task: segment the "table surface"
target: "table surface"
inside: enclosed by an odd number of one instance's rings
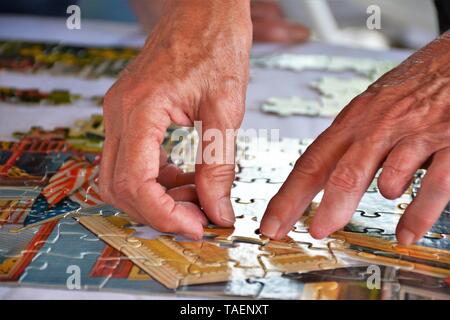
[[[314,138],[331,124],[332,119],[300,116],[282,117],[261,112],[259,108],[260,103],[270,97],[283,97],[300,96],[308,98],[317,97],[317,93],[308,88],[308,84],[326,75],[337,74],[323,71],[305,71],[301,73],[271,69],[253,69],[251,73],[251,80],[248,87],[246,114],[242,125],[242,129],[280,129],[280,137],[307,138]],[[0,39],[18,39],[39,41],[60,42],[71,44],[115,46],[119,45],[140,47],[146,38],[137,25],[99,21],[82,21],[82,30],[68,30],[65,25],[65,19],[55,18],[24,16],[0,15]],[[72,125],[75,120],[88,117],[92,114],[101,113],[101,108],[88,105],[73,107],[58,107],[41,105],[37,107],[13,106],[0,103],[0,140],[10,139],[13,131],[24,130],[37,125],[47,128]],[[29,75],[0,72],[0,86],[9,86],[23,88],[38,88],[42,90],[69,89],[71,92],[98,95],[104,94],[114,80],[105,78],[97,79],[79,79],[65,76]],[[341,47],[320,43],[311,43],[299,46],[255,45],[251,52],[254,57],[270,54],[283,53],[319,54],[401,61],[412,53],[404,50],[374,51]],[[176,296],[168,297],[119,293],[61,290],[53,289],[8,287],[1,286],[0,291],[0,299],[49,299],[53,298],[64,299],[138,299],[177,298]]]

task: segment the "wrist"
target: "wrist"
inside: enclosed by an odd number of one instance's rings
[[[204,50],[203,44],[198,44],[196,48],[192,43],[228,43],[229,46],[240,46],[249,50],[252,40],[252,24],[250,12],[250,0],[170,0],[166,0],[164,4],[163,14],[147,40],[146,46],[152,46],[154,42],[165,41],[168,48],[168,42],[179,45],[186,44],[193,50],[199,49]]]

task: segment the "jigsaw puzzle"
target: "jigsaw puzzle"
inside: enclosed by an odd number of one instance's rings
[[[79,77],[97,78],[100,77],[117,77],[118,73],[137,55],[138,50],[133,48],[105,47],[86,47],[53,43],[47,43],[20,41],[8,41],[2,40],[0,43],[0,71],[2,69],[20,72],[41,73],[50,73],[56,75],[75,75]]]
[[[396,62],[334,56],[310,55],[283,54],[255,59],[252,64],[256,67],[273,68],[290,70],[298,72],[309,70],[315,70],[335,72],[351,71],[359,75],[351,78],[330,76],[322,77],[317,81],[311,83],[309,87],[318,92],[320,96],[318,100],[299,97],[292,97],[288,98],[278,97],[273,97],[266,100],[261,106],[261,110],[282,116],[301,115],[319,117],[334,117],[355,97],[364,91],[368,86],[382,75],[396,66]]]
[[[281,54],[271,56],[253,59],[252,64],[259,67],[284,69],[299,72],[307,70],[323,70],[335,72],[349,71],[353,71],[360,75],[376,80],[380,76],[395,67],[397,63],[391,61],[379,60],[364,58],[355,58],[339,56],[312,55],[294,54]]]
[[[259,139],[238,138],[236,179],[231,192],[233,206],[237,216],[234,228],[205,227],[205,237],[200,241],[191,241],[174,235],[164,234],[134,222],[124,213],[102,203],[97,187],[97,175],[104,135],[102,118],[94,115],[90,120],[78,121],[73,128],[60,128],[49,131],[34,127],[28,132],[14,134],[18,141],[0,143],[0,224],[0,268],[2,281],[24,285],[71,288],[78,283],[70,283],[70,270],[79,270],[81,276],[79,289],[139,292],[146,293],[261,298],[316,299],[348,299],[356,296],[365,299],[395,299],[425,297],[448,298],[449,259],[448,230],[448,212],[443,215],[430,232],[414,246],[403,247],[396,244],[393,234],[394,225],[417,192],[424,172],[419,172],[410,189],[400,198],[394,201],[383,199],[376,187],[376,181],[369,187],[351,222],[344,229],[323,240],[315,240],[308,234],[308,224],[320,199],[319,195],[303,217],[283,241],[271,241],[259,234],[259,222],[270,198],[282,184],[299,155],[310,145],[308,140],[285,139],[275,142]],[[389,280],[382,278],[382,289],[368,289],[357,270],[366,270],[372,264],[393,275]],[[166,137],[164,145],[167,151],[178,145]],[[186,171],[194,169],[188,162],[178,159]],[[195,131],[187,130],[188,134],[195,135]]]
[[[283,116],[299,115],[323,117],[334,117],[355,97],[365,91],[372,82],[371,80],[359,77],[347,79],[343,79],[335,77],[324,77],[319,80],[310,84],[311,88],[319,92],[320,96],[319,100],[310,99],[306,99],[298,97],[284,98],[278,98],[274,97],[268,99],[260,106],[263,111],[277,114]]]
[[[68,105],[73,106],[87,101],[91,102],[95,105],[100,106],[102,105],[103,97],[98,96],[84,97],[78,94],[74,94],[67,90],[62,89],[49,91],[44,91],[32,88],[22,89],[11,87],[0,87],[0,102],[4,102],[8,104],[19,104],[29,106],[34,106],[42,104],[56,106],[61,106]]]

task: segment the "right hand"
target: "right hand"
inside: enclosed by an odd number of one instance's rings
[[[119,79],[106,94],[103,105],[106,136],[100,170],[100,189],[103,200],[122,210],[138,221],[143,222],[161,231],[177,233],[193,239],[200,239],[208,219],[221,226],[233,226],[234,215],[230,199],[230,191],[234,176],[234,164],[217,162],[208,164],[196,164],[195,178],[191,179],[172,165],[167,165],[165,156],[159,152],[165,132],[171,122],[183,126],[192,126],[195,120],[202,121],[203,132],[208,129],[217,129],[224,133],[226,129],[238,129],[243,119],[246,87],[248,80],[249,54],[252,38],[249,0],[213,1],[194,0],[184,1],[167,0],[164,12],[138,57],[128,66]],[[223,153],[235,149],[234,138],[232,143],[224,145]],[[192,202],[198,200],[200,207]],[[208,143],[202,142],[204,148]],[[175,192],[170,188],[178,188]]]

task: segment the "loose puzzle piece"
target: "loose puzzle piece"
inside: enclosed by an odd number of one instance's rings
[[[350,103],[352,99],[366,90],[371,83],[369,79],[359,78],[344,79],[333,77],[323,77],[318,81],[311,84],[310,87],[318,91],[321,94],[319,100],[307,99],[296,97],[287,98],[273,97],[268,99],[261,105],[261,109],[266,112],[273,113],[282,116],[300,115],[318,117],[336,117],[342,109]]]
[[[276,55],[254,59],[252,62],[254,66],[270,68],[274,68],[285,69],[300,72],[306,70],[320,70],[337,72],[348,71],[353,71],[361,75],[372,78],[374,80],[383,74],[395,67],[397,63],[390,61],[377,60],[365,58],[355,58],[339,56],[312,55],[292,54],[282,54],[280,55]]]
[[[286,98],[273,97],[266,100],[261,106],[261,110],[267,112],[276,114],[282,116],[300,115],[313,116],[333,116],[337,114],[334,109],[328,114],[324,106],[319,102],[315,100],[307,99],[303,99],[298,97]]]
[[[255,244],[264,245],[268,243],[270,239],[264,236],[259,234],[259,222],[256,217],[252,217],[247,215],[236,216],[236,222],[233,228],[224,228],[220,227],[212,226],[205,228],[205,236],[210,237],[215,241],[231,243],[236,242],[252,243]]]

